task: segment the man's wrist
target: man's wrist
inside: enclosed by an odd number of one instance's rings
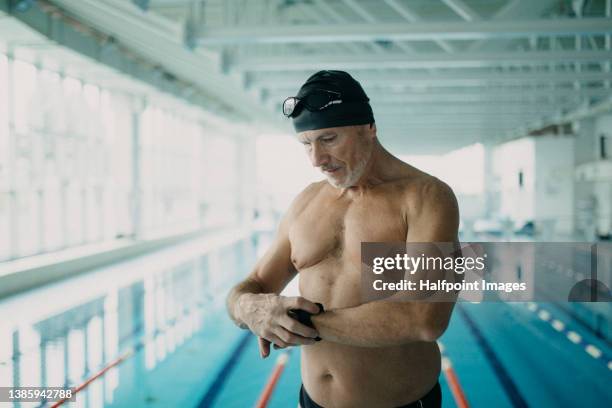
[[[243,293],[238,295],[234,304],[233,312],[234,318],[235,323],[242,329],[248,329],[248,325],[246,323],[242,313],[244,308],[244,301],[248,299],[244,296],[251,295],[250,293]]]
[[[315,304],[320,308],[317,314],[313,314],[304,310],[298,309],[293,309],[289,311],[289,315],[296,320],[301,323],[309,327],[316,329],[314,324],[311,318],[324,312],[323,304],[319,303]],[[321,338],[318,337],[314,339],[320,342]]]

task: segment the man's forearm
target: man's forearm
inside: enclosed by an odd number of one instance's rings
[[[320,315],[312,316],[312,321],[323,340],[362,347],[377,347],[394,346],[419,341],[435,341],[446,329],[454,303],[408,302],[395,302],[377,301],[350,308],[331,310]]]
[[[227,297],[226,304],[229,315],[236,325],[243,329],[249,328],[240,317],[239,308],[239,298],[245,294],[256,294],[263,293],[264,291],[261,285],[254,279],[247,278],[247,279],[235,286],[230,292]]]

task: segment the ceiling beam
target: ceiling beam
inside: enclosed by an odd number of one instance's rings
[[[457,131],[461,129],[473,131],[480,130],[498,130],[507,132],[517,128],[527,123],[526,121],[512,120],[504,121],[504,123],[478,122],[469,122],[453,120],[449,118],[443,125],[435,123],[434,121],[428,122],[416,122],[407,119],[402,121],[394,120],[376,119],[378,127],[387,131],[391,130],[395,128],[402,129],[426,129],[434,131],[446,130],[449,131]],[[531,124],[539,118],[531,117]]]
[[[404,127],[410,126],[408,125],[433,127],[450,125],[455,126],[499,126],[505,128],[516,126],[538,120],[543,117],[548,117],[557,113],[553,110],[534,113],[514,114],[505,114],[505,115],[493,113],[488,114],[484,113],[460,114],[453,115],[449,114],[436,114],[412,113],[410,112],[403,114],[399,112],[393,115],[389,114],[380,115],[375,113],[374,117],[377,122],[388,125],[392,123],[396,123]]]
[[[316,2],[312,5],[318,8],[318,10],[314,10],[313,6],[302,7],[304,8],[308,8],[312,10],[316,13],[322,16],[325,15],[329,17],[337,23],[343,24],[347,23],[347,19],[340,13],[336,11],[324,0],[315,0]],[[359,53],[363,52],[363,49],[358,48],[362,45],[366,45],[370,47],[375,53],[381,54],[387,52],[381,45],[374,42],[363,44],[347,43],[346,45],[350,46],[351,49],[355,50]],[[321,14],[321,10],[323,11]]]
[[[457,139],[464,139],[473,140],[470,144],[476,141],[485,138],[502,136],[498,131],[485,132],[481,133],[475,132],[468,132],[460,134],[450,131],[433,132],[433,133],[424,132],[417,130],[398,130],[396,131],[380,133],[379,138],[384,142],[399,138],[406,142],[411,142],[416,140],[424,145],[427,145],[433,142],[457,142]],[[427,139],[419,139],[417,138],[427,137]]]
[[[419,139],[415,140],[409,140],[390,138],[382,141],[386,149],[390,151],[395,155],[403,156],[404,155],[442,155],[463,147],[479,142],[482,140],[472,138],[464,140],[449,140],[448,142],[434,143],[426,143],[428,142]]]
[[[379,22],[377,18],[376,18],[369,12],[360,4],[355,0],[343,0],[344,3],[363,19],[370,24],[374,24]],[[395,42],[395,45],[404,51],[409,53],[413,53],[415,52],[414,48],[409,45],[402,42]],[[381,47],[377,43],[373,43]],[[383,47],[383,51],[387,52],[386,51]]]
[[[148,3],[149,8],[166,7],[185,7],[190,6],[193,2],[193,0],[149,0]]]
[[[550,64],[566,62],[603,62],[612,60],[612,56],[609,51],[603,50],[591,51],[509,51],[487,52],[472,52],[459,54],[437,53],[427,53],[411,55],[403,54],[390,54],[381,59],[380,55],[358,54],[309,54],[268,56],[258,55],[244,56],[237,58],[236,63],[241,70],[253,72],[266,71],[304,71],[309,70],[316,71],[327,67],[337,69],[353,70],[358,69],[417,69],[440,68],[478,68],[520,65],[534,66],[540,64]]]
[[[582,18],[580,19],[536,19],[530,20],[459,22],[422,22],[411,24],[398,23],[350,24],[327,26],[316,25],[262,26],[203,27],[199,41],[199,45],[228,44],[271,44],[337,42],[370,41],[400,41],[451,40],[527,38],[534,36],[567,35],[591,35],[612,33],[611,20],[606,18]]]
[[[461,0],[441,0],[445,4],[466,21],[476,21],[480,20],[480,16],[477,13]]]
[[[386,4],[397,12],[401,16],[406,20],[412,23],[419,22],[417,21],[423,20],[418,16],[410,9],[405,5],[400,3],[396,0],[384,0]],[[455,52],[454,48],[451,44],[446,41],[442,40],[435,40],[433,41],[445,51],[449,53]]]
[[[325,3],[317,0],[317,8],[313,7],[309,4],[305,3],[300,3],[300,14],[305,16],[309,16],[312,20],[316,21],[322,24],[329,24],[329,20],[324,17],[326,17],[334,21],[340,21],[337,19],[342,19],[343,17],[339,15],[333,9],[329,12],[321,13],[320,8],[323,7],[330,7]],[[345,49],[352,53],[360,53],[364,52],[363,44],[349,43],[342,44]]]
[[[400,123],[404,125],[414,124],[413,125],[442,126],[450,123],[455,124],[478,125],[490,125],[506,127],[507,125],[518,124],[527,121],[533,121],[543,117],[556,114],[561,109],[551,109],[526,112],[506,112],[508,113],[477,111],[471,112],[453,113],[450,111],[441,112],[431,108],[431,112],[406,110],[405,113],[398,109],[394,111],[390,109],[386,110],[380,109],[374,109],[374,119],[383,123]]]
[[[383,97],[379,99],[371,99],[371,105],[379,109],[394,106],[409,106],[414,105],[428,108],[429,109],[443,108],[450,107],[448,108],[456,107],[458,104],[463,107],[497,109],[505,108],[524,107],[528,108],[542,106],[542,103],[551,102],[545,98],[528,100],[491,100],[471,101],[459,98],[454,101],[428,101],[420,99],[403,99],[398,97],[386,98]],[[571,100],[563,100],[564,105],[579,105],[583,100],[579,98]],[[554,102],[561,104],[561,100]]]
[[[343,2],[364,20],[369,23],[378,23],[377,19],[360,4],[355,0],[342,0]]]
[[[399,102],[422,101],[438,102],[446,100],[454,102],[506,101],[538,100],[550,98],[557,99],[570,98],[602,98],[612,94],[612,90],[583,88],[579,90],[547,87],[505,87],[502,94],[499,89],[488,86],[483,87],[463,88],[424,88],[406,89],[402,87],[401,90],[395,91],[390,88],[388,91],[372,90],[365,89],[371,99],[386,100]],[[271,90],[269,96],[282,100],[296,91],[298,87],[288,91]]]
[[[514,130],[507,132],[506,139],[509,140],[526,136],[531,131],[536,131],[545,127],[583,120],[583,119],[595,117],[602,114],[606,114],[612,111],[612,95],[610,97],[595,103],[585,104],[569,112],[558,112],[552,115],[547,115],[534,120],[529,123],[523,123]]]
[[[416,125],[412,125],[408,123],[401,124],[399,123],[392,123],[386,124],[377,122],[377,129],[387,132],[404,131],[421,131],[431,133],[447,132],[450,133],[455,132],[459,133],[492,132],[504,132],[511,128],[511,126],[507,126],[479,125],[481,126],[476,125],[455,123],[449,123],[448,126],[436,126]]]
[[[526,0],[510,0],[498,10],[495,13],[489,20],[508,20],[520,17],[520,14],[525,7]],[[540,15],[542,11],[552,6],[555,0],[540,0],[537,2],[529,2],[530,4],[529,15]],[[486,41],[482,39],[473,42],[468,46],[468,50],[475,51],[481,48]]]
[[[187,83],[216,102],[222,109],[217,113],[231,117],[237,117],[244,121],[251,121],[257,119],[276,125],[276,120],[270,111],[263,109],[257,96],[245,91],[239,82],[232,78],[219,72],[219,60],[215,54],[202,50],[190,51],[184,47],[181,27],[151,13],[144,13],[130,2],[125,2],[118,0],[81,0],[76,2],[68,0],[54,0],[52,8],[58,5],[60,11],[70,15],[62,24],[75,26],[70,32],[59,28],[56,18],[51,18],[48,5],[44,8],[38,3],[30,10],[44,15],[36,17],[43,22],[35,26],[28,21],[24,21],[48,37],[67,47],[78,48],[83,44],[73,33],[84,31],[92,34],[83,34],[92,42],[98,43],[96,48],[88,54],[104,63],[109,63],[102,58],[108,50],[120,49],[137,60],[145,60],[150,67],[158,67],[159,73]],[[17,13],[13,15],[23,21],[28,18],[28,13]],[[124,63],[120,61],[113,67],[121,70]],[[236,104],[235,100],[240,100],[241,104]],[[76,50],[83,53],[82,49]]]
[[[388,73],[382,75],[375,73],[366,73],[353,75],[364,87],[375,86],[409,86],[413,85],[444,86],[471,86],[483,84],[497,84],[520,83],[530,84],[535,83],[567,83],[612,80],[612,72],[588,72],[584,71],[579,73],[519,72],[481,73]],[[275,79],[270,77],[265,80],[254,79],[254,84],[270,89],[292,89],[301,84],[307,78],[303,76],[286,77],[281,76]]]

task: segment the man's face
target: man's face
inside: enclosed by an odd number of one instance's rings
[[[347,188],[356,184],[362,176],[372,153],[374,128],[370,128],[370,125],[360,125],[356,126],[349,126],[329,128],[302,132],[297,135],[298,139],[304,146],[313,166],[319,168],[333,186],[337,188]]]

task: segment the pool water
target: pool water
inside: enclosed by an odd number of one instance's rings
[[[296,407],[300,381],[300,348],[273,352],[268,359],[260,359],[255,337],[233,325],[225,313],[224,298],[230,287],[247,273],[256,256],[255,240],[247,239],[228,239],[223,245],[203,251],[203,240],[179,245],[0,301],[0,386],[77,386],[99,373],[78,395],[74,407],[253,407],[273,371],[278,355],[288,352],[288,361],[268,405],[273,408]],[[612,350],[609,339],[590,324],[591,320],[609,324],[610,305],[522,303],[460,303],[456,307],[448,329],[440,341],[471,407],[612,407]],[[456,406],[445,377],[441,375],[444,408]],[[100,372],[115,361],[115,367]]]

